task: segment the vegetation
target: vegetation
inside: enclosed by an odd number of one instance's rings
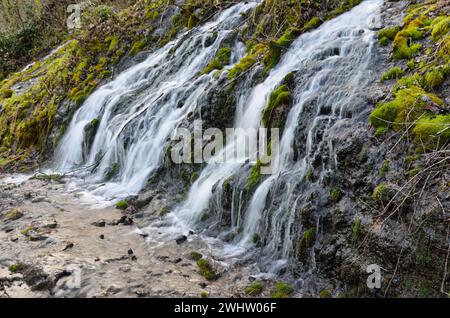
[[[381,79],[382,79],[382,81],[388,80],[401,78],[403,76],[404,72],[401,68],[397,67],[393,67],[384,74]]]
[[[219,277],[220,276],[216,273],[211,264],[207,259],[202,258],[197,261],[197,264],[200,270],[200,273],[206,280],[211,281],[217,280]]]
[[[272,298],[287,298],[294,292],[294,288],[290,285],[286,283],[282,282],[279,282],[275,284],[275,288],[270,294]]]
[[[224,66],[229,64],[230,62],[231,54],[232,52],[230,48],[221,48],[217,54],[217,56],[208,65],[201,73],[201,75],[208,74],[215,70],[222,70]]]
[[[330,190],[330,197],[331,201],[335,203],[339,201],[342,197],[342,192],[339,188],[335,187]]]
[[[409,7],[409,14],[405,17],[403,25],[381,30],[378,34],[379,39],[385,38],[393,41],[393,56],[398,59],[408,59],[407,69],[403,70],[398,67],[394,67],[383,76],[382,80],[398,79],[393,91],[393,100],[378,104],[370,117],[370,122],[376,129],[376,136],[381,136],[390,129],[399,130],[408,130],[412,133],[414,141],[421,151],[429,151],[445,146],[450,140],[449,128],[450,124],[450,115],[446,103],[437,95],[450,74],[449,53],[450,42],[449,29],[449,17],[441,14],[440,6],[435,5],[436,1],[432,0],[425,3],[418,3]],[[427,60],[426,64],[421,62],[417,65],[413,58],[416,52],[421,49],[423,44],[430,45],[427,41],[417,42],[428,37],[436,44],[423,49]]]
[[[260,282],[255,282],[245,288],[245,293],[251,296],[257,296],[261,294],[264,288],[264,285]]]
[[[126,210],[128,207],[129,206],[127,202],[125,201],[120,201],[116,203],[116,208],[120,210]]]

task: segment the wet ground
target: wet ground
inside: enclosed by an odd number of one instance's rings
[[[92,210],[92,204],[82,203],[79,192],[69,192],[64,180],[27,180],[20,184],[0,184],[0,297],[198,297],[206,292],[211,297],[234,297],[245,296],[244,289],[249,283],[250,277],[246,268],[212,262],[214,269],[221,275],[218,280],[209,282],[201,274],[196,261],[192,259],[191,251],[199,251],[204,254],[208,250],[205,244],[195,235],[178,241],[172,240],[158,245],[148,242],[147,238],[137,228],[139,214],[128,214],[113,207]]]

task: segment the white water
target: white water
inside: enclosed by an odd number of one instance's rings
[[[235,116],[234,128],[258,128],[261,124],[261,114],[271,93],[290,72],[297,71],[306,75],[295,95],[295,102],[288,116],[280,146],[281,159],[279,172],[266,179],[256,190],[247,209],[232,209],[232,227],[243,228],[237,242],[223,246],[226,255],[234,255],[246,250],[251,245],[251,238],[256,232],[266,239],[266,248],[282,257],[289,257],[297,233],[293,225],[299,202],[295,187],[304,177],[319,143],[328,143],[330,158],[334,156],[332,144],[327,140],[316,140],[315,130],[322,122],[327,122],[327,128],[338,127],[348,114],[356,117],[361,110],[355,107],[354,95],[366,84],[370,77],[369,62],[372,56],[376,33],[370,29],[378,16],[382,0],[367,0],[349,12],[325,23],[316,30],[305,34],[295,41],[278,65],[263,82],[247,92],[241,92]],[[164,148],[172,132],[183,119],[197,107],[197,101],[215,80],[212,75],[196,77],[217,52],[225,36],[243,22],[240,14],[254,7],[255,3],[236,5],[225,11],[215,20],[153,53],[143,62],[120,74],[113,82],[98,89],[77,112],[56,153],[58,171],[67,171],[82,166],[90,166],[99,161],[99,165],[94,175],[86,175],[88,183],[94,184],[92,194],[109,199],[137,193],[144,187],[149,176],[161,164]],[[169,235],[177,234],[195,226],[203,211],[207,209],[213,197],[213,188],[219,183],[218,193],[223,182],[240,171],[242,164],[238,163],[208,164],[191,188],[187,199],[164,221],[165,231],[156,227],[162,224],[156,224],[146,232],[164,232]],[[315,105],[316,115],[309,123],[304,155],[294,160],[292,147],[305,104],[316,98]],[[91,149],[84,149],[85,127],[95,118],[102,119]],[[270,207],[270,192],[281,185],[285,185],[282,195],[282,203],[276,207]],[[116,162],[120,167],[119,177],[111,182],[102,183],[109,169]],[[244,52],[243,43],[235,42],[233,54],[235,62]],[[214,31],[218,31],[218,37],[210,47],[201,45]],[[240,140],[227,143],[225,151],[234,150]],[[235,188],[232,201],[241,200],[242,191]],[[322,167],[322,174],[335,168],[332,161]],[[320,110],[325,106],[330,106],[331,113],[323,115]],[[177,47],[175,55],[170,51]]]
[[[381,0],[370,0],[363,3],[352,10],[324,24],[316,30],[301,36],[291,47],[279,64],[270,74],[264,82],[254,88],[248,99],[240,101],[236,118],[235,128],[259,128],[261,115],[271,93],[281,82],[285,76],[294,71],[303,71],[309,68],[314,69],[323,53],[338,48],[340,54],[327,56],[324,60],[319,62],[324,65],[318,73],[311,72],[311,76],[296,99],[296,104],[290,112],[280,147],[281,166],[279,173],[273,175],[260,185],[254,195],[245,216],[242,245],[250,243],[252,237],[257,231],[262,212],[266,205],[266,198],[273,183],[280,179],[286,178],[295,170],[298,177],[302,178],[305,174],[306,161],[310,156],[309,151],[303,159],[298,162],[292,162],[292,144],[295,137],[294,133],[304,104],[313,96],[321,95],[321,92],[329,92],[324,85],[341,85],[334,88],[347,91],[349,97],[353,91],[358,90],[358,85],[367,78],[367,64],[371,56],[375,33],[369,30],[381,4]],[[207,208],[213,194],[212,189],[217,183],[221,184],[231,176],[237,173],[241,165],[237,164],[211,164],[206,167],[197,181],[192,187],[187,201],[174,213],[180,218],[194,224],[203,211]],[[353,65],[351,71],[342,83],[334,83],[327,80],[332,74],[336,65],[348,62],[356,53],[361,55],[357,57],[359,64]],[[334,97],[334,102],[331,117],[341,117],[344,111],[344,106],[348,100],[345,95]],[[239,141],[227,144],[227,150],[234,149],[239,145]],[[280,210],[276,212],[284,215],[287,211]],[[318,102],[318,118],[321,104]],[[310,136],[314,130],[314,126],[310,130]],[[304,174],[298,176],[299,171]]]
[[[95,173],[85,175],[89,184],[98,184],[90,194],[108,199],[136,194],[144,187],[150,174],[160,166],[166,144],[177,125],[190,113],[196,109],[198,99],[216,79],[211,74],[198,77],[198,75],[216,54],[226,36],[245,21],[243,14],[255,6],[255,2],[238,4],[224,11],[214,20],[197,29],[191,31],[153,53],[143,62],[125,71],[110,83],[96,90],[76,113],[56,152],[56,171],[67,172],[79,167],[97,166]],[[91,148],[87,150],[85,144],[86,135],[85,128],[95,119],[100,119],[100,124]],[[113,165],[119,165],[119,176],[112,182],[101,184]],[[235,62],[242,56],[243,43],[236,42],[232,56]],[[212,45],[206,46],[204,42],[217,31],[217,37]]]

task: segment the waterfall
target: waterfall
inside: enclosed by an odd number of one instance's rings
[[[225,10],[214,19],[202,26],[189,31],[160,49],[152,53],[142,62],[123,72],[112,81],[96,90],[84,103],[76,113],[56,151],[56,171],[67,172],[80,167],[96,167],[94,174],[87,173],[85,177],[90,184],[96,184],[93,194],[108,199],[136,194],[144,187],[151,173],[160,166],[163,158],[164,148],[177,125],[197,108],[197,100],[218,80],[213,74],[199,75],[206,66],[215,56],[228,36],[238,27],[245,23],[245,13],[256,6],[256,2],[248,2],[235,5]],[[236,39],[231,58],[234,64],[242,57],[244,45]],[[93,121],[99,124],[91,145],[88,141],[87,128]],[[105,177],[112,168],[116,167],[118,175],[114,180],[104,183]]]
[[[357,93],[371,82],[370,62],[374,59],[376,36],[375,29],[382,0],[368,0],[338,17],[325,23],[317,29],[303,35],[293,43],[278,65],[262,83],[254,87],[248,98],[239,102],[235,119],[235,127],[244,128],[252,127],[257,129],[261,124],[261,115],[271,93],[290,72],[297,71],[299,81],[295,95],[294,105],[289,113],[280,144],[280,170],[268,178],[256,189],[244,214],[245,218],[241,236],[236,245],[242,247],[252,245],[252,236],[256,233],[264,238],[266,243],[265,250],[273,256],[289,257],[298,232],[294,224],[299,200],[298,185],[304,181],[308,166],[318,153],[320,146],[325,145],[332,159],[335,157],[331,141],[325,137],[316,137],[319,127],[327,132],[338,128],[343,122],[365,120],[368,112]],[[192,187],[186,201],[174,212],[176,216],[194,226],[204,210],[208,209],[208,205],[213,196],[213,187],[238,174],[242,165],[229,163],[227,164],[211,164],[206,167]],[[305,106],[310,104],[313,108],[313,118],[309,118],[305,132],[307,136],[301,155],[294,158],[294,143]],[[319,179],[335,168],[334,160],[329,160],[323,164]],[[226,146],[227,151],[236,148],[240,141],[233,141]]]
[[[307,170],[318,155],[323,157],[316,185],[337,167],[331,133],[347,122],[366,121],[368,111],[358,94],[371,82],[371,65],[375,52],[376,34],[374,30],[382,0],[366,0],[351,10],[323,24],[317,29],[302,35],[292,44],[280,62],[263,81],[246,92],[239,92],[234,119],[234,128],[261,128],[261,116],[271,94],[289,73],[296,72],[297,87],[294,93],[294,103],[288,114],[280,145],[280,165],[278,171],[267,178],[257,187],[247,205],[240,204],[244,193],[241,188],[233,188],[231,226],[241,231],[232,244],[242,250],[252,245],[252,236],[256,233],[264,239],[266,252],[281,258],[289,258],[299,231],[296,220],[298,206],[302,203],[299,190],[304,184]],[[151,54],[142,62],[120,74],[112,82],[97,89],[77,111],[57,150],[57,171],[67,171],[79,167],[96,166],[95,173],[86,175],[88,182],[95,185],[92,194],[111,199],[137,193],[143,189],[149,177],[161,164],[167,142],[174,129],[198,107],[197,101],[219,80],[212,74],[198,76],[206,65],[215,56],[230,33],[245,22],[243,14],[256,6],[256,1],[234,5],[203,26],[190,31]],[[245,154],[235,162],[207,164],[191,188],[187,197],[162,224],[167,227],[167,233],[178,233],[199,225],[200,217],[213,201],[216,191],[216,204],[220,204],[222,185],[229,178],[239,174],[250,159]],[[86,128],[94,119],[100,122],[90,146],[86,146]],[[244,43],[234,40],[232,59],[234,64],[244,55]],[[242,141],[238,138],[228,142],[218,157],[225,152],[234,152]],[[118,177],[108,182],[103,181],[113,165],[118,165]],[[212,44],[206,45],[212,34],[218,34]],[[299,134],[305,135],[304,141],[300,143]]]

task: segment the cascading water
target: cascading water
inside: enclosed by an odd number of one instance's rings
[[[259,128],[261,115],[271,93],[289,73],[297,71],[298,83],[294,98],[294,105],[289,113],[280,145],[280,171],[266,179],[256,190],[247,209],[232,217],[231,227],[241,228],[241,233],[232,245],[241,250],[252,243],[252,237],[257,233],[265,242],[265,251],[272,256],[286,258],[292,254],[293,246],[301,230],[294,226],[300,197],[298,190],[300,184],[305,183],[305,176],[311,163],[321,150],[326,149],[328,160],[323,160],[317,184],[331,171],[335,168],[333,146],[330,138],[326,137],[326,133],[347,121],[367,120],[368,109],[364,109],[359,93],[371,81],[370,62],[374,60],[376,35],[375,30],[382,0],[368,0],[346,13],[324,24],[316,30],[303,35],[294,42],[277,67],[273,70],[265,81],[254,88],[248,99],[240,101],[235,119],[235,128]],[[211,164],[206,167],[191,189],[188,198],[174,213],[177,218],[188,222],[191,226],[195,224],[214,196],[220,196],[221,188],[213,190],[216,185],[221,185],[232,176],[238,174],[242,165],[230,164]],[[294,146],[300,128],[307,137],[295,156]],[[300,127],[306,107],[312,107],[312,118],[308,118],[305,127]],[[238,146],[239,141],[233,141],[226,146],[226,150],[232,150]],[[233,189],[233,199],[242,195],[241,189]]]
[[[251,245],[252,238],[256,232],[265,242],[265,251],[274,257],[288,258],[291,254],[300,229],[296,225],[296,211],[301,199],[299,192],[308,168],[318,155],[324,157],[316,185],[335,169],[333,143],[327,134],[347,121],[366,120],[367,110],[361,108],[358,94],[370,81],[370,64],[374,53],[375,33],[373,28],[382,0],[367,0],[348,12],[303,35],[293,43],[278,65],[263,82],[247,92],[238,92],[234,128],[260,128],[261,115],[270,95],[290,72],[296,72],[297,88],[294,95],[294,103],[288,115],[280,145],[280,166],[278,172],[269,177],[257,187],[247,206],[241,204],[243,189],[233,188],[233,201],[238,203],[238,209],[233,203],[230,227],[240,231],[231,245],[231,253],[241,252]],[[122,73],[112,82],[98,89],[77,112],[57,151],[56,157],[59,171],[69,171],[77,167],[96,167],[95,173],[86,177],[93,186],[92,194],[111,199],[138,193],[145,185],[151,173],[160,166],[164,153],[164,148],[173,130],[196,109],[198,101],[217,80],[212,74],[197,76],[217,53],[226,37],[246,19],[241,15],[255,6],[255,2],[238,4],[224,11],[213,21],[184,35],[152,54],[143,62]],[[236,162],[208,164],[192,187],[186,200],[168,216],[171,222],[163,221],[168,233],[179,233],[198,226],[198,220],[213,200],[220,201],[221,184],[242,171],[243,163],[248,159],[245,155]],[[100,123],[92,142],[87,142],[86,127],[97,118]],[[234,41],[233,62],[237,62],[244,52],[242,43]],[[119,174],[113,181],[102,183],[113,165],[118,165]],[[233,152],[243,140],[234,139],[225,146],[224,152]],[[211,45],[204,45],[214,32],[218,35]],[[306,138],[301,145],[297,140],[300,133]],[[164,232],[151,230],[162,224],[155,223],[147,232]],[[314,114],[305,119],[307,112]],[[327,155],[323,156],[323,149],[327,149]]]
[[[198,77],[209,61],[216,55],[222,44],[234,30],[245,22],[245,13],[255,6],[257,2],[239,3],[225,10],[212,21],[183,35],[178,39],[149,55],[145,61],[120,74],[115,80],[95,91],[76,113],[56,152],[56,170],[66,172],[79,167],[95,167],[95,173],[86,175],[87,183],[94,184],[92,194],[108,199],[112,199],[138,193],[145,185],[149,176],[161,163],[164,152],[164,147],[173,131],[182,120],[196,109],[198,100],[217,79],[211,74]],[[243,43],[235,41],[232,58],[235,63],[242,57]],[[99,123],[92,141],[87,134],[87,128],[94,122]],[[113,181],[101,184],[113,168],[119,174]]]

